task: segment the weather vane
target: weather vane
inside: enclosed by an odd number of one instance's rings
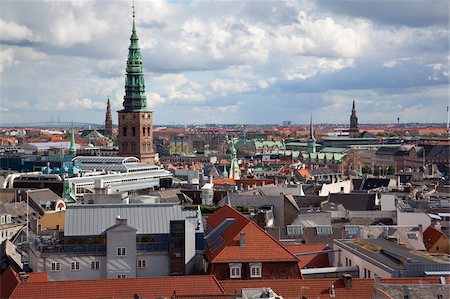
[[[135,17],[135,1],[133,0],[132,3],[132,13],[134,19]]]

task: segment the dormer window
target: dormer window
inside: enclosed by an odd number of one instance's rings
[[[5,215],[1,215],[3,216],[0,216],[0,224],[5,224]]]
[[[230,278],[241,278],[241,272],[242,264],[240,263],[231,263],[229,264],[230,272]]]
[[[6,215],[6,223],[10,223],[13,221],[11,219],[11,215]]]
[[[260,263],[250,263],[250,277],[253,278],[258,278],[262,277],[262,264]]]

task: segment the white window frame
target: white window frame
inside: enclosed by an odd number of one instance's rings
[[[250,278],[261,278],[262,276],[262,263],[250,263]]]
[[[5,224],[5,215],[1,215],[3,216],[0,216],[0,224]]]
[[[91,264],[91,270],[99,270],[100,266],[100,261],[96,260],[92,260],[94,261],[91,261],[90,266]]]
[[[230,265],[229,263],[230,277],[231,278],[241,278],[241,272],[242,264],[238,263],[231,263]]]
[[[78,261],[71,261],[70,266],[71,271],[79,271],[80,269],[80,262]]]
[[[6,223],[11,223],[12,222],[11,215],[7,214],[9,215],[6,215]]]
[[[126,275],[124,274],[117,274],[117,278],[120,279],[125,279],[126,277]]]
[[[147,259],[138,259],[137,263],[137,267],[140,269],[148,268],[147,267]]]
[[[51,271],[53,272],[57,272],[61,270],[61,266],[60,262],[52,262],[51,265]]]
[[[116,251],[118,257],[119,256],[126,256],[126,247],[118,247]]]

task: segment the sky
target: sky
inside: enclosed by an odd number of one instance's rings
[[[348,123],[353,99],[360,123],[396,123],[398,118],[402,122],[446,122],[449,102],[449,0],[380,0],[318,1],[136,1],[136,27],[144,63],[146,89],[148,104],[154,114],[154,124],[161,125],[218,123],[275,124],[288,120],[295,124],[308,123],[311,112],[315,123]],[[104,123],[107,96],[111,98],[113,112],[122,109],[126,63],[132,22],[132,1],[23,1],[1,0],[0,5],[0,123],[48,122],[53,120],[98,123]],[[117,124],[117,113],[113,113],[113,121]]]

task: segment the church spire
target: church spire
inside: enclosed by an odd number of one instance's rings
[[[112,131],[113,127],[112,122],[112,115],[111,111],[110,100],[109,95],[107,99],[107,104],[105,120],[105,129],[104,127],[105,136],[111,137],[112,135]]]
[[[71,135],[71,139],[70,143],[69,154],[75,156],[76,154],[76,147],[74,133],[73,123],[72,122]]]
[[[136,30],[135,19],[135,7],[133,1],[133,12],[132,33],[130,39],[130,43],[126,70],[125,93],[123,105],[124,107],[124,111],[132,112],[147,111],[147,102],[145,92],[144,73],[143,62],[138,41],[139,41]]]
[[[310,120],[309,135],[309,137],[310,139],[314,139],[315,141],[314,133],[314,129],[312,119],[312,113],[311,111]]]
[[[312,119],[312,111],[311,114],[310,119],[309,136],[307,142],[307,151],[309,154],[314,153],[316,153],[316,140],[314,136],[314,131]]]
[[[350,119],[350,125],[349,136],[352,137],[357,137],[359,133],[358,124],[358,119],[356,115],[355,102],[355,100],[353,100],[352,109]]]

